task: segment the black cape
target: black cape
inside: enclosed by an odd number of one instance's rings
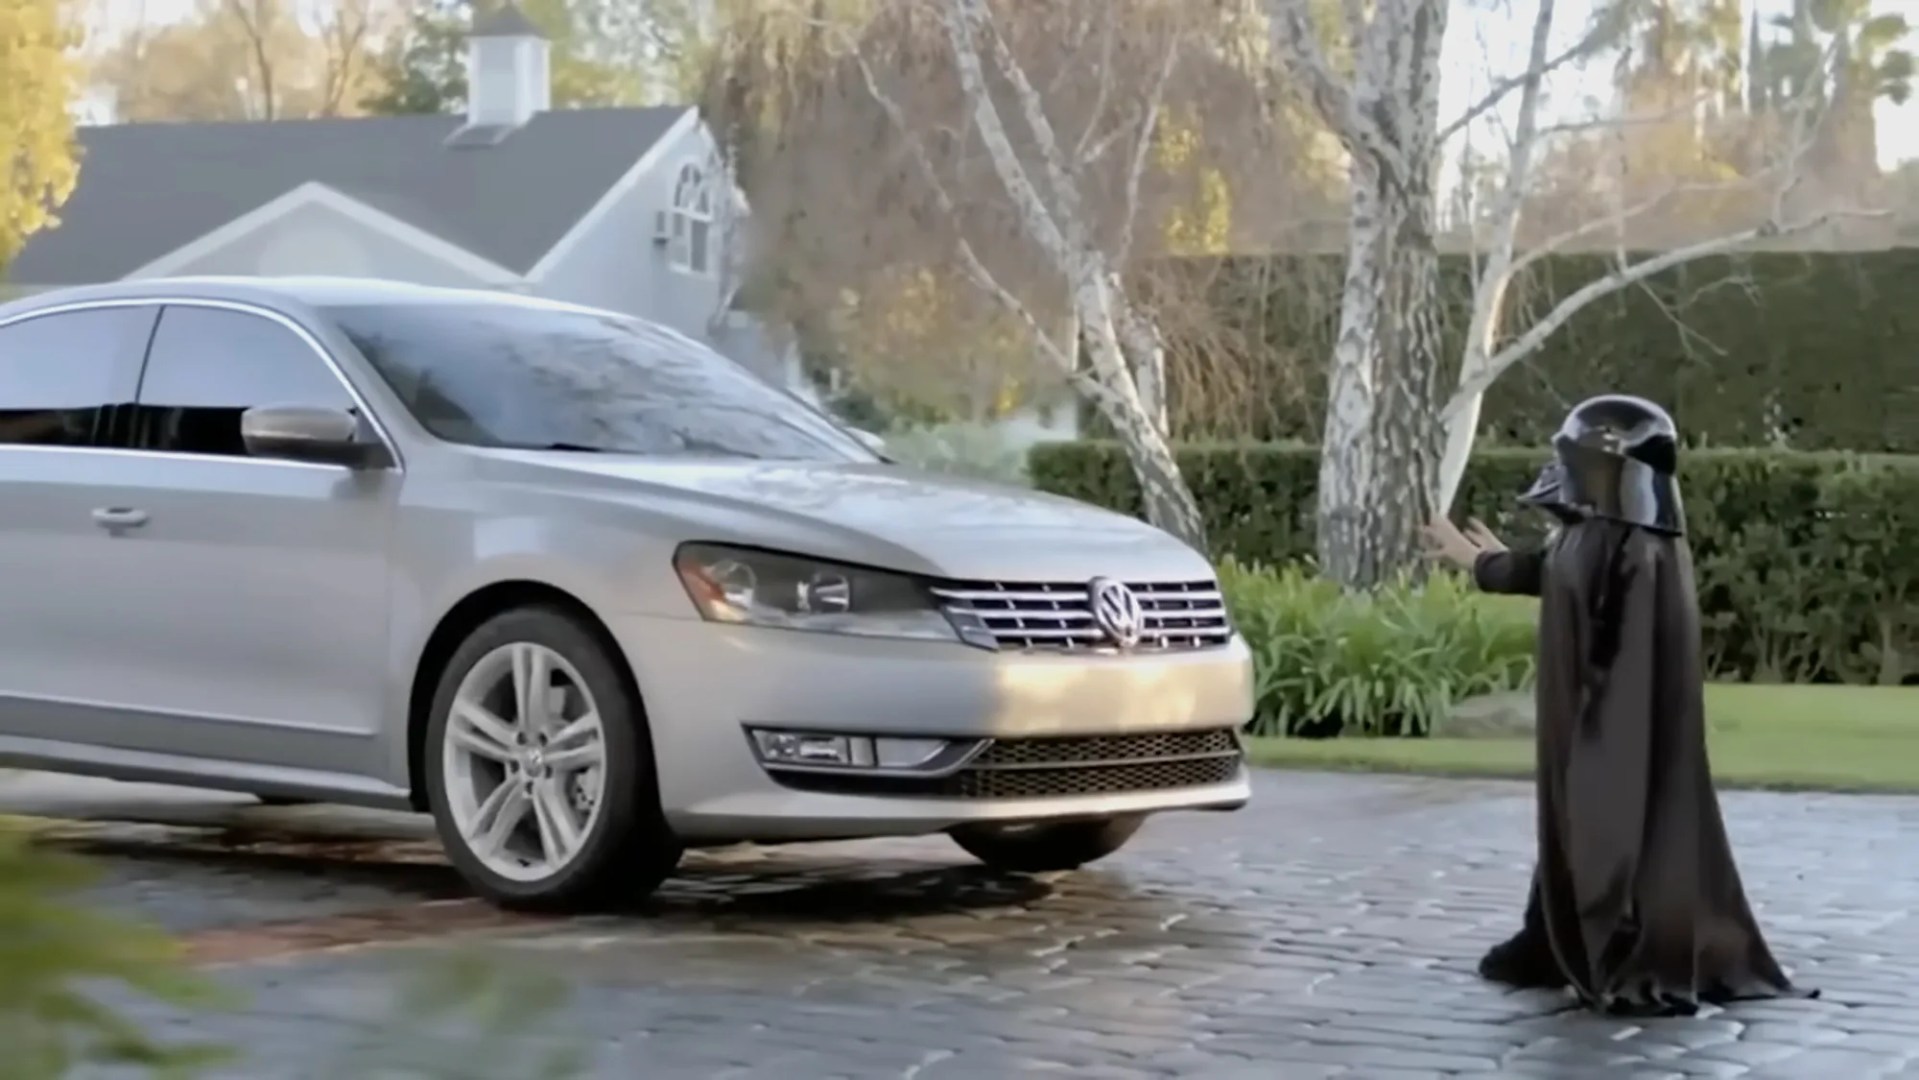
[[[1612,1013],[1690,1015],[1701,1003],[1810,993],[1796,990],[1775,961],[1748,905],[1723,823],[1707,760],[1699,622],[1690,552],[1684,541],[1601,518],[1564,525],[1541,551],[1485,553],[1475,567],[1475,580],[1485,591],[1539,596],[1536,766],[1538,858],[1521,931],[1485,955],[1481,975],[1513,986],[1574,989],[1586,1005]]]

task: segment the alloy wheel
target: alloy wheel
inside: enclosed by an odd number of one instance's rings
[[[540,882],[564,870],[585,846],[600,817],[607,760],[606,739],[596,702],[583,677],[559,652],[542,645],[516,641],[488,652],[467,671],[454,695],[442,746],[447,808],[470,853],[492,872],[515,882]]]

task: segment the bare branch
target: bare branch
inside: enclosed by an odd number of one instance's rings
[[[1089,167],[1103,159],[1131,130],[1122,126],[1116,128],[1079,155],[1079,164],[1081,168]]]
[[[955,238],[960,267],[969,279],[1031,333],[1038,348],[1074,388],[1103,411],[1127,409],[1123,397],[1101,381],[1079,369],[1075,353],[1067,351],[1046,331],[1031,309],[993,274],[964,235]],[[956,220],[960,212],[955,199],[943,181],[922,139],[908,123],[900,104],[882,88],[869,62],[857,48],[849,49],[867,91],[898,132],[941,212]]]
[[[1028,129],[1032,132],[1047,179],[1059,204],[1059,218],[1063,220],[1062,232],[1075,233],[1080,227],[1080,201],[1078,189],[1046,110],[1042,97],[1012,53],[985,7],[985,0],[948,0],[946,11],[948,27],[956,56],[964,47],[975,50],[982,35],[989,44],[994,65],[1013,88]]]
[[[1457,390],[1441,414],[1444,422],[1450,423],[1474,403],[1502,372],[1534,351],[1582,309],[1602,297],[1639,284],[1660,273],[1692,261],[1736,250],[1756,242],[1812,231],[1838,219],[1883,217],[1884,211],[1836,209],[1795,220],[1787,220],[1787,200],[1802,178],[1800,165],[1813,144],[1818,118],[1807,99],[1792,111],[1796,118],[1793,148],[1775,168],[1780,176],[1768,218],[1758,225],[1676,248],[1634,263],[1627,260],[1623,248],[1617,253],[1615,271],[1580,288],[1561,300],[1550,312],[1472,371],[1463,371]],[[1514,271],[1537,261],[1540,255],[1530,254],[1514,264]],[[1599,227],[1582,227],[1571,232],[1591,234]],[[1829,49],[1821,67],[1828,65],[1835,53]],[[1611,223],[1625,221],[1625,216],[1615,215]],[[1558,245],[1569,241],[1564,237],[1556,238]]]
[[[1504,284],[1511,279],[1522,204],[1530,179],[1544,78],[1543,60],[1549,42],[1556,0],[1539,0],[1529,47],[1528,77],[1524,78],[1506,177],[1494,209],[1497,235],[1481,276],[1476,279],[1481,290],[1491,286],[1493,295],[1477,297],[1468,340],[1469,355],[1488,341],[1503,301]]]
[[[1076,23],[1072,35],[1063,45],[1062,51],[1069,55],[1077,55],[1091,35],[1095,20],[1089,15],[1084,14]],[[1073,72],[1072,66],[1063,64],[1047,82],[1044,92],[1049,97],[1058,91]],[[1110,21],[1101,20],[1102,24],[1110,26]]]
[[[1563,299],[1544,317],[1493,356],[1481,371],[1461,381],[1457,391],[1443,413],[1448,421],[1463,407],[1463,401],[1483,393],[1504,370],[1531,353],[1582,309],[1598,299],[1634,285],[1664,271],[1695,260],[1729,252],[1758,241],[1809,231],[1841,218],[1877,218],[1887,216],[1887,212],[1874,210],[1830,211],[1784,225],[1769,221],[1754,227],[1675,249],[1630,265],[1586,285]]]
[[[1570,63],[1583,58],[1603,45],[1610,36],[1610,29],[1602,25],[1595,25],[1581,40],[1538,64],[1529,64],[1527,70],[1500,80],[1484,95],[1451,121],[1441,126],[1435,145],[1442,145],[1483,115],[1496,108],[1506,97],[1536,78],[1541,78]],[[1556,130],[1550,127],[1546,131]]]
[[[1592,218],[1575,227],[1529,245],[1527,250],[1516,258],[1510,272],[1518,274],[1576,242],[1590,238],[1612,229],[1623,232],[1626,223],[1660,208],[1670,201],[1690,195],[1715,193],[1726,190],[1728,183],[1721,181],[1679,183],[1667,186],[1654,195],[1631,205],[1620,207],[1608,215]]]
[[[1105,31],[1102,41],[1100,62],[1097,69],[1099,76],[1095,99],[1089,111],[1082,134],[1074,149],[1074,168],[1083,169],[1095,162],[1111,143],[1103,139],[1095,152],[1092,148],[1092,140],[1103,118],[1115,71],[1113,62],[1117,35],[1115,18],[1102,19]]]
[[[953,0],[942,8],[959,80],[972,111],[974,127],[1024,224],[1033,232],[1033,239],[1064,267],[1070,261],[1067,231],[1062,228],[1036,190],[1007,134],[1006,125],[987,87],[982,62],[969,21],[973,13],[962,11],[961,4],[971,8],[980,0]]]
[[[270,121],[277,118],[277,95],[275,83],[275,66],[269,55],[268,40],[275,22],[272,9],[258,0],[224,0],[224,9],[237,21],[248,41],[249,48],[260,83],[259,87],[262,115],[258,118]]]
[[[1352,153],[1368,156],[1388,177],[1407,176],[1407,164],[1374,119],[1362,110],[1351,87],[1344,83],[1332,69],[1318,43],[1306,0],[1268,0],[1273,46],[1307,90],[1316,110]]]
[[[1179,39],[1175,37],[1168,41],[1164,57],[1154,79],[1139,130],[1126,180],[1122,207],[1121,232],[1113,257],[1114,265],[1124,266],[1130,255],[1138,212],[1139,195],[1143,176],[1148,166],[1163,102],[1166,85],[1176,65],[1181,47]]]
[[[372,15],[367,0],[340,0],[335,4],[333,14],[321,26],[321,37],[327,49],[322,94],[317,113],[322,116],[337,116],[345,104],[345,99],[363,65],[365,45],[371,31]]]

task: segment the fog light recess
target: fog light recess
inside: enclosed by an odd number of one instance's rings
[[[929,737],[879,736],[750,728],[750,739],[762,766],[771,769],[892,772],[931,776],[956,769],[983,747],[985,740],[958,740]]]

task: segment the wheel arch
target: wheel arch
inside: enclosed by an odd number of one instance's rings
[[[633,701],[639,706],[643,721],[647,710],[632,665],[610,628],[594,609],[573,593],[549,583],[530,579],[512,579],[493,582],[472,590],[444,613],[428,637],[415,666],[407,701],[406,761],[409,799],[416,810],[426,811],[425,745],[433,701],[447,665],[461,645],[475,630],[502,613],[523,608],[542,607],[558,610],[578,620],[606,650]],[[642,733],[650,742],[651,732],[643,727]]]

